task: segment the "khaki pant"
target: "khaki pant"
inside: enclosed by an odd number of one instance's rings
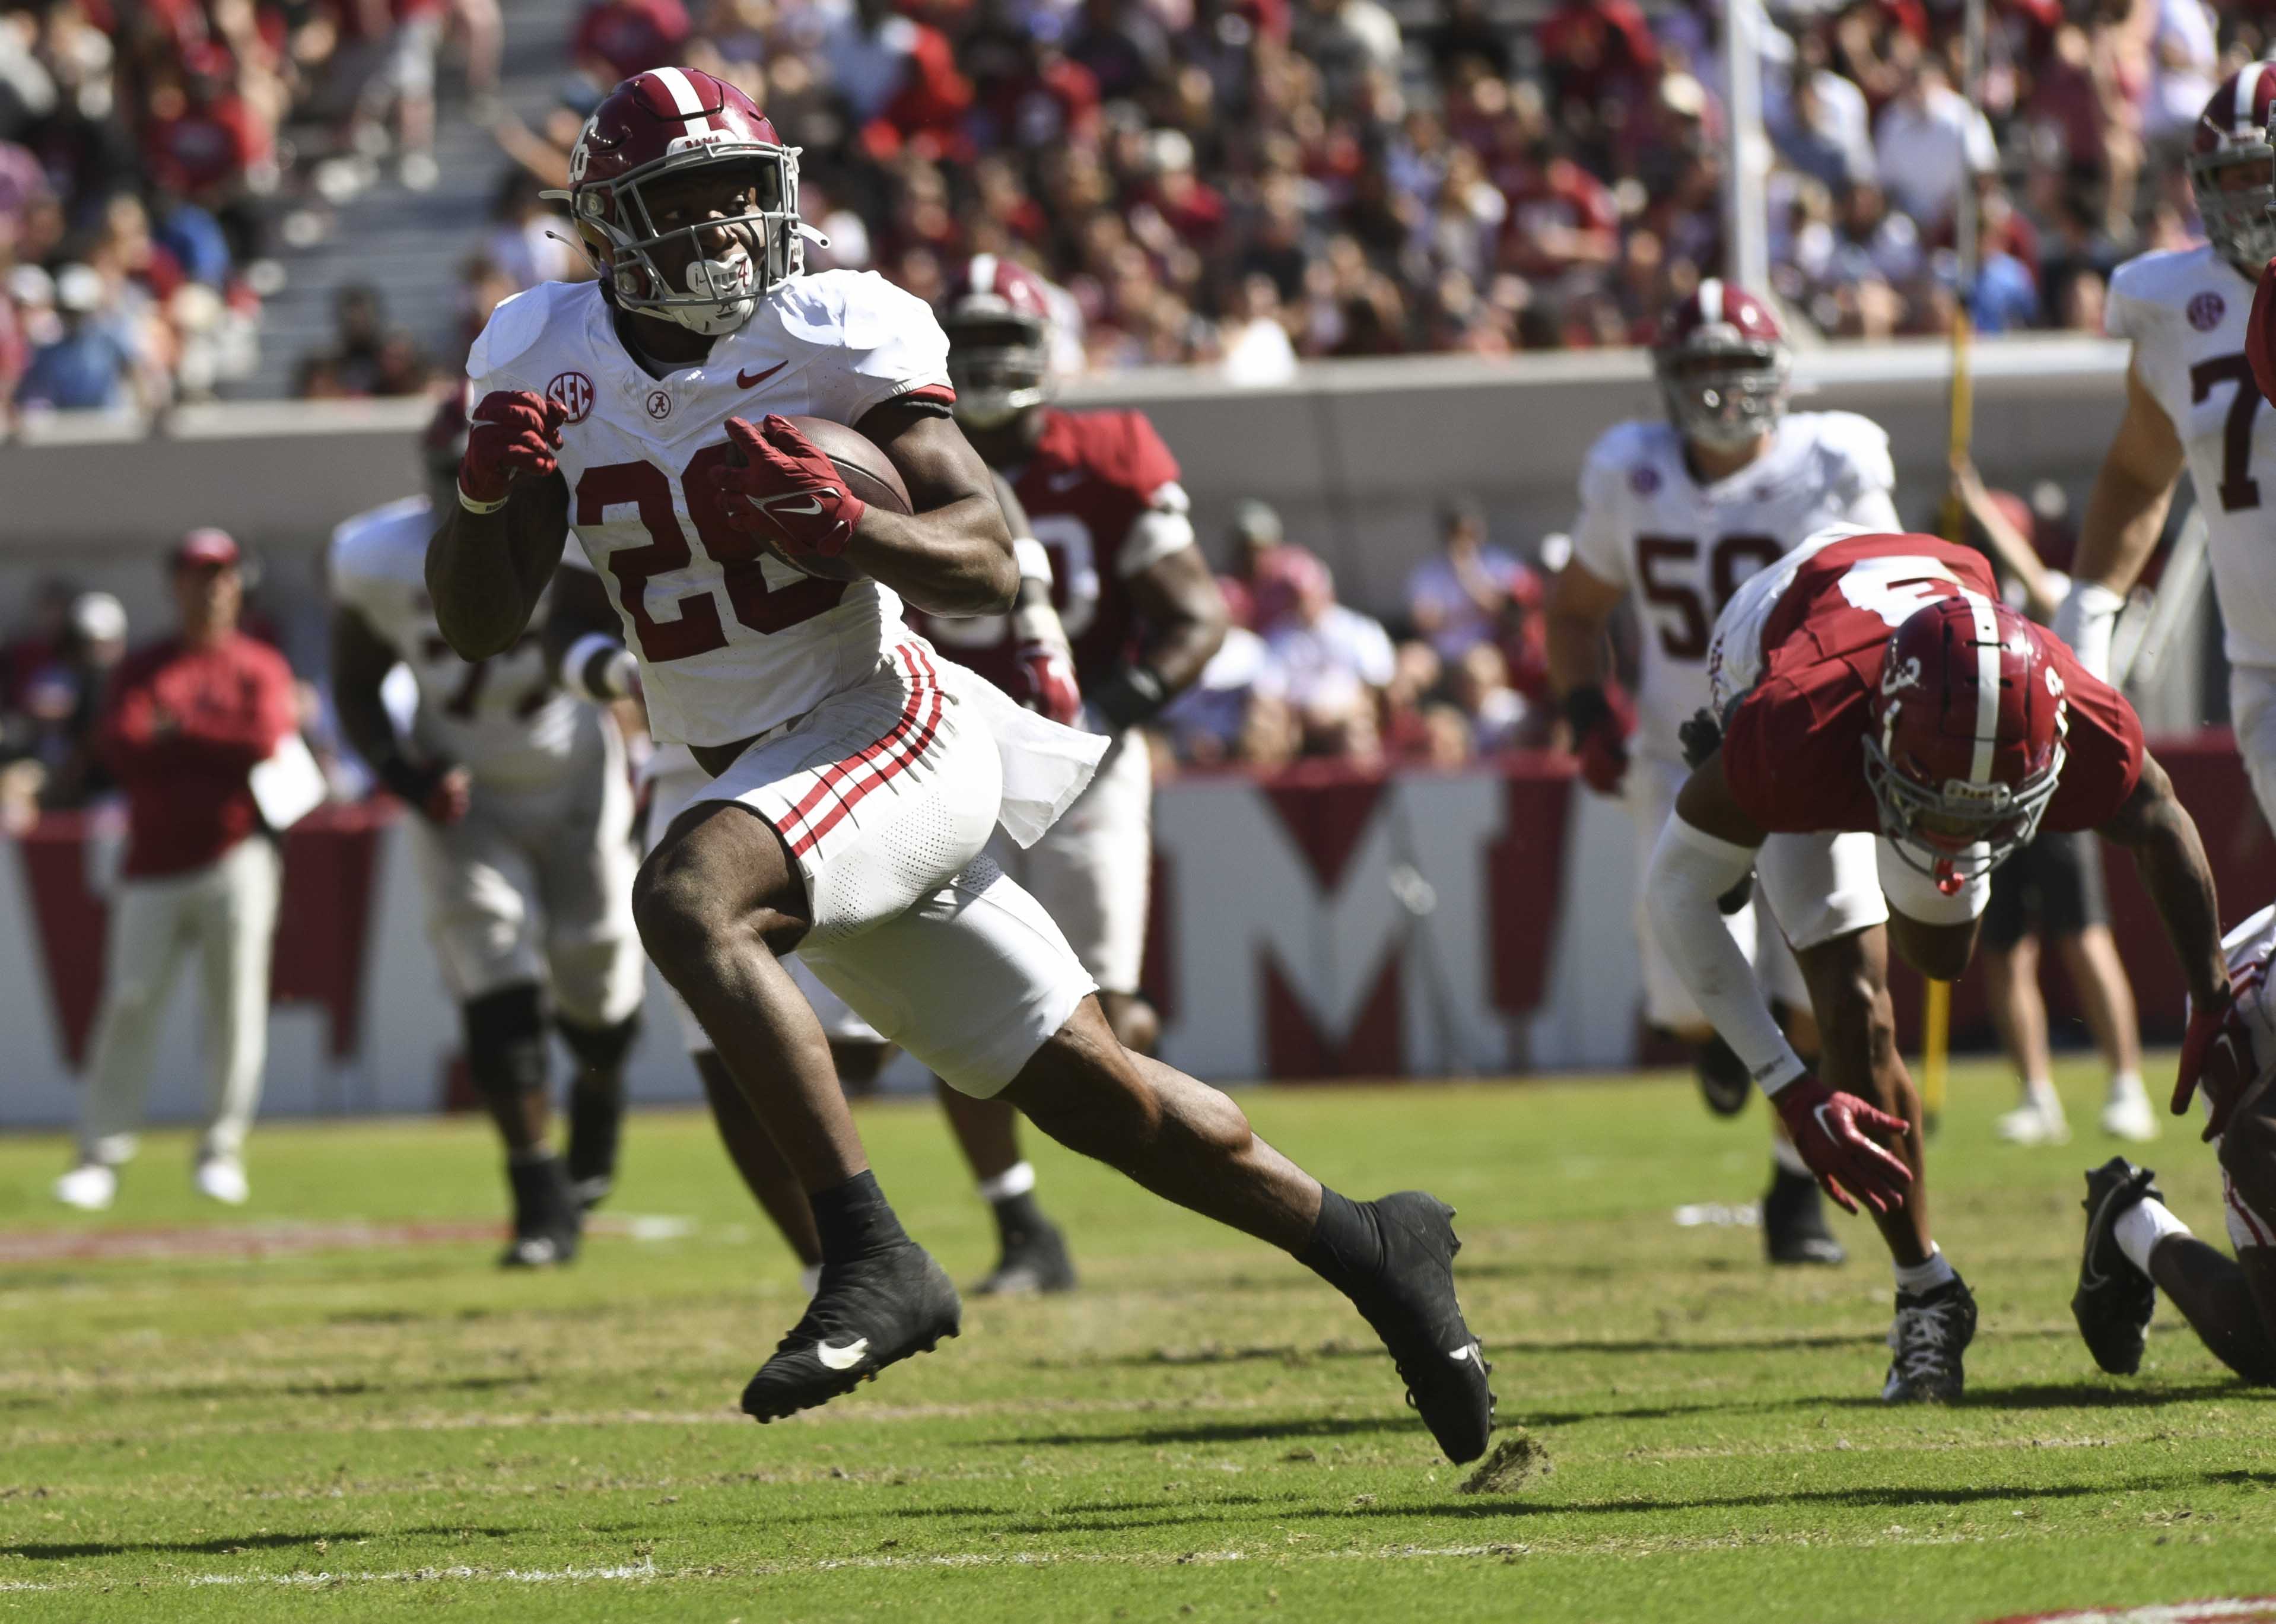
[[[201,1155],[237,1156],[258,1106],[265,1057],[271,952],[281,884],[281,859],[273,841],[258,834],[242,841],[211,865],[181,875],[123,881],[110,913],[105,984],[82,1113],[80,1144],[85,1155],[111,1165],[133,1155],[160,1029],[183,956],[193,947],[201,956],[201,1013],[209,1103]]]

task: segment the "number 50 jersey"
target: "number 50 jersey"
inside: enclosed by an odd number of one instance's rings
[[[2268,410],[2252,378],[2245,351],[2254,285],[2206,245],[2191,249],[2144,254],[2120,265],[2111,279],[2105,324],[2111,336],[2133,340],[2133,369],[2169,419],[2183,446],[2198,502],[2208,521],[2210,561],[2226,629],[2227,655],[2233,664],[2276,665],[2276,551],[2270,541],[2271,516],[2276,516],[2276,414]]]
[[[1667,421],[1643,419],[1614,426],[1593,447],[1579,481],[1582,509],[1574,534],[1574,559],[1591,574],[1636,594],[1643,633],[1636,748],[1646,758],[1680,760],[1677,728],[1709,702],[1706,660],[1714,624],[1741,583],[1831,525],[1847,523],[1880,533],[1900,528],[1891,494],[1894,474],[1885,431],[1860,415],[1832,412],[1789,414],[1780,420],[1767,450],[1754,463],[1721,481],[1702,485],[1689,472],[1682,437]]]

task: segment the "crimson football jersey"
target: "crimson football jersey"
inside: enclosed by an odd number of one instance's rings
[[[1999,590],[1985,562],[1971,550],[1920,535],[1847,535],[1799,551],[1747,583],[1724,615],[1710,661],[1716,681],[1745,690],[1726,715],[1723,747],[1724,771],[1741,810],[1768,832],[1874,831],[1880,826],[1877,803],[1864,774],[1870,694],[1881,678],[1885,645],[1896,627],[1924,604],[1966,591],[1998,600]],[[2066,645],[2044,634],[2052,668],[2067,702],[2067,763],[2040,828],[2065,831],[2098,827],[2115,815],[2136,785],[2144,753],[2139,720],[2123,696],[2086,672]]]
[[[1134,656],[1140,635],[1139,616],[1127,581],[1163,557],[1194,543],[1187,501],[1174,458],[1143,414],[1129,410],[1074,412],[1046,407],[1042,438],[1027,464],[1005,474],[1052,565],[1053,600],[1073,647],[1079,680],[1087,688],[1101,686]],[[1008,689],[1014,684],[1016,641],[1008,615],[946,618],[910,612],[910,622],[946,655]]]

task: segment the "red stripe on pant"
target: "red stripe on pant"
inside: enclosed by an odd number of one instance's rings
[[[2248,1233],[2252,1235],[2256,1245],[2265,1247],[2272,1244],[2268,1225],[2244,1203],[2235,1188],[2232,1179],[2224,1172],[2224,1194],[2229,1207],[2242,1222]]]
[[[781,831],[791,843],[793,855],[802,855],[812,849],[871,792],[902,771],[923,753],[936,735],[944,706],[939,688],[929,679],[929,669],[921,677],[907,647],[896,650],[908,672],[913,686],[900,718],[888,733],[860,752],[821,770],[820,780],[785,820]],[[837,793],[838,803],[801,831],[799,827],[829,793]]]

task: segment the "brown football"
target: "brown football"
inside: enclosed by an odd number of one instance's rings
[[[831,458],[852,494],[864,502],[905,516],[914,511],[904,482],[883,450],[856,429],[827,419],[794,415],[787,420],[821,451]],[[833,580],[860,580],[861,572],[842,557],[785,558],[806,573]]]

